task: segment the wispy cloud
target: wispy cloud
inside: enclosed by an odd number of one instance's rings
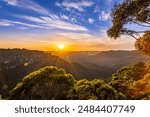
[[[19,25],[28,27],[33,28],[43,28],[48,29],[49,27],[42,26],[38,25],[30,24],[22,22],[9,20],[1,20],[1,21],[0,25],[4,26],[8,26]]]
[[[42,25],[48,25],[48,26],[60,29],[70,30],[75,31],[88,31],[88,29],[83,26],[82,26],[75,24],[74,24],[60,20],[52,19],[49,17],[41,17],[41,19],[42,19],[46,22]]]
[[[71,19],[69,17],[63,14],[59,17],[61,17],[61,19],[67,20]]]
[[[68,1],[66,0],[61,3],[57,2],[56,5],[60,7],[65,7],[67,9],[75,9],[81,12],[85,11],[84,10],[84,8],[93,6],[94,4],[94,2],[88,1],[83,0],[74,2],[72,1]]]
[[[51,29],[59,29],[63,30],[76,31],[87,31],[89,30],[85,27],[80,25],[74,24],[67,22],[64,21],[60,19],[59,20],[57,16],[53,16],[53,14],[50,18],[50,16],[41,16],[37,17],[29,16],[21,15],[23,16],[16,16],[16,17],[26,20],[31,21],[31,23],[26,23],[18,21],[6,20],[2,20],[1,24],[0,25],[4,25],[2,26],[7,25],[7,26],[16,25],[20,25],[32,28],[36,28]]]
[[[44,23],[46,21],[44,21],[40,18],[31,16],[21,15],[16,15],[16,17],[21,18],[25,20],[27,20],[38,23]]]
[[[4,20],[5,24],[5,26],[14,25],[20,25],[32,28],[36,28],[51,29],[59,29],[63,30],[78,31],[88,31],[88,29],[86,27],[76,24],[75,25],[76,21],[71,18],[69,21],[69,17],[63,14],[60,15],[62,16],[59,16],[55,14],[50,12],[46,9],[34,1],[32,0],[1,0],[3,1],[9,5],[14,6],[20,8],[22,8],[34,11],[40,14],[42,14],[38,17],[29,16],[23,15],[13,15],[17,17],[17,18],[21,18],[22,20],[21,22],[16,20],[17,21],[9,20]],[[79,6],[77,7],[81,8],[91,6],[89,5],[93,3],[91,2],[82,1],[80,6],[78,3]],[[28,23],[24,20],[27,20],[31,22],[32,23]],[[2,26],[2,23],[1,24]],[[4,24],[3,25],[4,27]]]
[[[0,21],[0,26],[13,26],[13,24],[9,22],[4,21]]]
[[[49,11],[35,2],[36,1],[30,0],[1,0],[7,3],[9,5],[18,7],[31,10],[41,14],[48,15],[49,13]]]
[[[112,3],[112,0],[106,0],[104,1],[108,4]]]
[[[133,42],[127,41],[126,39],[116,40],[110,39],[106,39],[109,38],[105,35],[101,36],[102,35],[97,35],[97,36],[93,34],[88,33],[90,32],[80,33],[63,32],[59,32],[61,33],[57,33],[57,36],[52,37],[53,42],[57,42],[58,40],[58,36],[61,42],[62,41],[66,44],[75,45],[75,50],[79,50],[77,49],[80,48],[80,50],[102,50],[119,49],[127,49],[128,46],[128,49],[133,49]],[[101,32],[105,33],[105,30],[101,30]]]
[[[90,18],[88,20],[89,23],[93,23],[94,21],[94,19]]]
[[[85,41],[90,40],[93,38],[95,38],[95,36],[91,34],[84,32],[86,33],[78,33],[80,32],[77,33],[73,32],[75,33],[68,32],[64,32],[66,33],[59,33],[60,36],[65,36],[65,37],[77,40],[81,41],[81,39]]]
[[[17,0],[2,0],[8,3],[7,4],[15,6],[17,5]]]
[[[111,25],[109,24],[110,14],[111,5],[112,6],[116,0],[76,0],[53,0],[41,1],[46,3],[40,5],[38,0],[1,0],[0,0],[1,4],[3,2],[0,6],[3,11],[1,12],[0,21],[1,32],[1,37],[4,35],[6,38],[0,38],[1,43],[3,39],[7,40],[5,45],[8,46],[8,42],[12,41],[12,43],[10,43],[10,47],[14,46],[15,47],[29,47],[33,48],[33,45],[37,49],[42,49],[42,47],[48,48],[56,42],[60,41],[68,43],[78,45],[74,49],[78,49],[82,48],[84,51],[84,48],[95,50],[122,48],[128,48],[129,43],[134,43],[129,41],[132,40],[124,36],[124,40],[120,39],[116,40],[113,40],[108,37],[106,33],[107,27]],[[6,32],[2,31],[5,26]],[[11,31],[13,27],[14,31]],[[17,42],[14,42],[15,38]],[[9,36],[8,34],[9,31]]]
[[[99,20],[105,21],[110,19],[111,18],[110,13],[110,12],[101,11],[101,13],[99,17]]]

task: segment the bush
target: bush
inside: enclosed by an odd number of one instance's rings
[[[64,70],[56,67],[48,66],[49,67],[42,68],[37,71],[34,72],[30,74],[24,78],[23,78],[22,82],[18,83],[18,85],[11,91],[11,95],[10,95],[9,99],[67,99],[67,94],[70,89],[74,86],[75,80],[73,76],[69,74],[66,74]]]
[[[87,100],[106,100],[121,99],[125,99],[125,96],[120,93],[119,93],[112,87],[106,83],[102,80],[98,80],[98,79],[90,81],[89,81],[85,79],[78,81],[75,85],[71,92],[70,93],[69,98],[72,99]]]

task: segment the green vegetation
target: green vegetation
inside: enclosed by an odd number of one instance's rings
[[[106,82],[103,81],[101,77],[90,76],[90,78],[84,77],[85,79],[80,78],[73,74],[73,76],[67,73],[62,69],[67,69],[62,67],[61,68],[62,61],[60,65],[55,65],[58,67],[44,67],[50,65],[54,65],[55,61],[54,56],[46,55],[41,53],[33,54],[31,55],[30,50],[10,50],[11,51],[15,51],[15,53],[11,52],[10,56],[16,53],[18,58],[9,63],[4,64],[2,59],[0,75],[1,80],[0,87],[0,93],[3,99],[61,99],[95,99],[99,100],[106,99],[148,99],[149,91],[150,92],[148,79],[149,79],[149,67],[148,63],[142,63],[140,62],[133,65],[124,67],[117,72],[117,73],[113,75],[112,80],[105,79]],[[104,52],[102,56],[106,56],[106,58],[111,58],[117,56],[114,58],[120,58],[122,54],[123,56],[127,56],[127,58],[134,58],[131,56],[129,56],[129,52],[121,51],[119,53],[114,51]],[[21,65],[23,63],[20,61],[27,62],[24,60],[31,61],[29,66],[20,65],[18,68],[17,65],[14,69],[14,65],[18,64],[18,59]],[[86,74],[87,71],[80,67],[81,71]],[[34,61],[38,59],[34,64],[31,58],[34,56],[35,57]],[[97,70],[96,72],[100,75],[104,73]],[[28,55],[21,53],[22,51],[27,51]],[[64,64],[68,69],[71,68],[68,64]],[[9,61],[9,56],[6,56],[5,60]],[[130,54],[134,55],[135,52],[131,52]],[[15,55],[10,58],[16,58]],[[141,60],[135,57],[137,60]],[[7,51],[9,54],[9,49]],[[25,60],[21,58],[26,58]],[[5,52],[2,54],[5,55]],[[43,60],[47,59],[47,61]],[[25,77],[22,79],[20,78]]]
[[[73,89],[71,91],[69,97],[71,98],[69,99],[85,100],[106,100],[121,99],[125,99],[125,96],[123,94],[119,93],[112,87],[106,83],[102,80],[94,79],[96,80],[89,81],[85,79],[81,80],[79,80],[75,85]]]
[[[72,75],[68,74],[66,74],[64,70],[54,67],[46,67],[39,69],[39,70],[32,73],[23,78],[22,82],[18,83],[18,85],[11,91],[11,95],[10,95],[9,99],[67,99],[67,97],[69,89],[74,86],[75,80]]]
[[[113,74],[112,80],[109,84],[119,92],[124,93],[122,94],[126,95],[127,99],[136,99],[137,97],[141,97],[141,95],[145,94],[150,92],[150,89],[147,87],[150,87],[150,84],[148,79],[150,78],[148,74],[149,74],[150,67],[146,66],[147,65],[141,62],[139,62],[130,66],[125,67],[119,70],[118,71],[116,74]],[[146,94],[145,97],[146,99]]]
[[[16,87],[12,89],[7,99],[56,99],[60,99],[89,100],[94,99],[101,100],[105,99],[109,100],[116,99],[150,99],[150,62],[144,63],[138,62],[132,65],[124,67],[118,70],[114,75],[113,73],[111,81],[107,83],[100,79],[95,79],[94,81],[91,77],[91,81],[84,79],[79,79],[76,75],[74,78],[71,74],[67,74],[63,69],[51,66],[48,66],[31,73],[25,77],[23,79]],[[130,35],[136,39],[135,48],[141,53],[150,56],[150,31],[146,29],[142,31],[127,29],[125,26],[133,23],[145,27],[150,27],[150,10],[149,6],[150,4],[150,0],[124,0],[124,2],[118,5],[116,5],[112,12],[113,24],[107,32],[109,36],[116,39],[122,35]],[[1,90],[7,90],[7,86],[3,82],[1,83],[2,87]],[[68,67],[66,63],[59,60],[60,63],[70,70],[71,67]],[[80,64],[80,71],[88,72],[88,69],[83,69]],[[42,65],[43,66],[50,62],[48,58]],[[135,37],[140,33],[144,34],[140,37]],[[42,58],[39,60],[43,60],[43,53],[41,53]],[[55,60],[52,59],[53,57],[51,58],[54,65]],[[4,72],[2,68],[0,72]],[[5,62],[6,63],[9,61],[9,59]],[[36,58],[40,58],[37,55]],[[105,57],[109,59],[109,56]],[[0,64],[2,66],[4,64]],[[5,63],[4,67],[5,69]],[[7,70],[7,65],[6,68]]]
[[[121,36],[122,35],[129,35],[135,38],[136,40],[135,46],[139,51],[140,52],[147,55],[150,55],[150,29],[149,31],[150,25],[150,10],[149,6],[150,4],[150,0],[124,0],[124,2],[115,6],[111,15],[113,19],[112,21],[113,25],[111,26],[107,32],[108,36],[115,39]],[[135,30],[128,29],[127,30],[126,25],[130,25],[131,24],[135,24],[143,27],[143,30],[139,30],[135,29]],[[140,36],[143,35],[142,37]]]
[[[150,86],[150,82],[147,82],[150,77],[150,73],[146,73],[150,68],[143,63],[139,62],[140,63],[134,64],[135,65],[125,67],[121,69],[115,74],[114,73],[113,78],[111,82],[107,83],[102,80],[95,79],[95,80],[90,81],[86,79],[84,79],[76,81],[74,77],[70,74],[66,74],[64,70],[59,68],[50,66],[43,68],[40,69],[26,76],[10,93],[10,95],[8,99],[53,99],[57,100],[57,99],[61,100],[64,99],[85,100],[92,100],[90,99],[100,100],[127,99],[149,99]]]
[[[111,15],[113,20],[112,21],[113,25],[109,29],[107,32],[109,34],[107,35],[116,39],[122,35],[129,35],[135,38],[136,38],[135,35],[140,33],[144,33],[145,31],[149,31],[146,29],[141,31],[137,30],[133,30],[129,29],[126,28],[126,25],[130,24],[134,24],[145,27],[150,27],[150,19],[149,21],[150,15],[150,9],[149,11],[150,0],[124,0],[124,2],[115,6]]]
[[[18,85],[10,92],[10,96],[9,99],[80,99],[84,100],[91,99],[125,99],[125,97],[123,94],[119,93],[111,86],[106,83],[102,80],[95,80],[89,81],[85,79],[83,80],[76,81],[74,77],[72,75],[68,74],[66,74],[64,70],[56,67],[48,66],[49,67],[42,68],[30,74],[23,78],[22,82],[18,83]]]
[[[150,31],[146,31],[148,32],[144,32],[146,33],[142,36],[144,37],[141,37],[137,40],[135,44],[135,48],[139,50],[140,53],[150,56]]]
[[[124,2],[115,6],[111,15],[113,19],[112,21],[113,23],[112,28],[111,26],[107,32],[108,36],[115,39],[121,36],[122,35],[129,35],[135,38],[136,40],[135,44],[135,48],[141,53],[150,56],[150,30],[147,28],[150,27],[150,11],[149,7],[150,3],[150,0],[124,0]],[[150,91],[150,80],[149,82],[150,76],[150,70],[149,63],[142,63],[138,63],[130,66],[125,67],[121,69],[115,74],[114,74],[111,82],[110,83],[111,86],[114,87],[117,91],[122,93],[127,96],[127,99],[149,99]],[[145,27],[143,31],[127,29],[126,26],[131,24],[135,24],[140,26]],[[143,33],[140,35],[138,34]]]

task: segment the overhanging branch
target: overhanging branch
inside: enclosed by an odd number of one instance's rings
[[[133,21],[133,23],[138,24],[140,26],[146,27],[150,27],[150,23],[149,25],[145,25],[135,21]],[[147,24],[147,23],[146,22],[146,24]]]

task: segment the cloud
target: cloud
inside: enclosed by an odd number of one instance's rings
[[[25,26],[35,28],[44,28],[48,29],[48,27],[46,27],[38,25],[30,24],[22,22],[16,21],[8,21],[11,23]]]
[[[30,0],[1,0],[7,3],[9,5],[22,8],[31,10],[44,15],[48,15],[49,13],[49,11],[35,2],[36,1]]]
[[[42,15],[44,15],[42,18],[42,16],[37,17],[21,15],[13,15],[16,16],[19,18],[23,18],[21,19],[26,20],[33,22],[31,24],[29,23],[24,23],[24,21],[19,22],[17,21],[9,21],[9,23],[14,24],[22,25],[28,27],[37,28],[52,29],[52,28],[64,30],[77,31],[87,31],[89,30],[85,27],[74,23],[78,22],[74,19],[72,18],[71,17],[69,21],[69,17],[63,14],[61,14],[61,16],[56,15],[50,12],[46,9],[35,2],[36,1],[30,0],[1,0],[7,3],[9,5],[14,6],[20,8],[22,8],[34,11]],[[85,1],[84,1],[82,1],[80,6],[78,3],[78,7],[82,8],[83,7],[89,6],[93,3]],[[65,4],[67,3],[62,3]],[[75,5],[77,5],[76,3]],[[6,23],[6,21],[4,22]],[[7,22],[8,24],[8,20]]]
[[[110,19],[111,18],[110,13],[110,12],[101,11],[101,13],[99,17],[99,20],[106,21]]]
[[[24,15],[20,16],[16,15],[16,17],[26,20],[33,22],[31,23],[27,23],[16,21],[7,20],[3,20],[3,26],[5,22],[5,25],[13,25],[15,24],[24,26],[32,28],[36,28],[51,29],[58,29],[72,31],[87,31],[89,30],[85,27],[80,25],[74,24],[64,21],[60,19],[56,16],[55,15],[47,16],[38,16],[40,17],[26,16]],[[1,24],[2,26],[2,23]]]
[[[8,3],[7,4],[15,6],[17,5],[17,0],[2,0]]]
[[[62,18],[60,19],[69,20],[69,17],[63,14],[60,16]]]
[[[94,19],[90,18],[88,20],[89,23],[93,23],[94,21]]]
[[[112,0],[106,0],[104,1],[108,4],[112,3]]]
[[[71,22],[76,23],[81,23],[79,22],[78,22],[76,18],[75,17],[71,17],[73,18],[70,18]]]
[[[42,19],[47,23],[42,24],[45,25],[45,24],[51,27],[58,28],[58,29],[62,29],[74,31],[88,31],[88,29],[82,26],[75,24],[74,24],[60,20],[52,19],[49,17],[41,17],[41,19]]]
[[[20,8],[22,8],[34,11],[42,15],[45,15],[45,17],[41,17],[25,16],[17,16],[18,18],[22,18],[24,20],[28,20],[33,22],[37,24],[30,24],[22,22],[13,21],[13,24],[17,24],[35,28],[35,27],[40,28],[48,29],[51,28],[55,28],[64,30],[79,31],[87,31],[87,29],[83,26],[82,26],[75,24],[78,21],[75,18],[71,17],[69,21],[69,17],[63,14],[60,16],[54,14],[50,12],[46,9],[35,2],[36,1],[30,0],[1,0],[3,1],[9,5],[14,6]],[[92,2],[83,1],[82,0],[80,5],[77,1],[75,4],[75,7],[82,9],[82,8],[87,7],[93,4]],[[61,4],[64,5],[68,2],[66,1]],[[69,5],[72,4],[71,2]],[[67,21],[64,21],[65,20]],[[73,23],[70,23],[71,22]]]
[[[49,27],[42,26],[40,25],[36,25],[27,23],[16,21],[6,20],[2,20],[0,24],[0,25],[4,26],[8,26],[19,25],[28,27],[33,28],[43,28],[48,29]]]
[[[13,26],[13,24],[9,22],[1,21],[0,22],[0,26]]]
[[[87,41],[84,39],[87,39],[92,40],[90,39],[95,38],[95,36],[91,34],[87,33],[78,33],[80,32],[77,33],[73,32],[75,33],[68,32],[64,32],[66,33],[59,33],[60,36],[63,36],[71,38],[77,40],[81,41],[81,39]]]
[[[51,39],[54,41],[52,42],[57,42],[58,40],[58,36],[60,40],[61,41],[62,41],[68,44],[72,45],[72,44],[76,46],[73,50],[85,50],[83,51],[88,50],[109,50],[126,49],[133,49],[133,42],[131,40],[121,39],[120,40],[106,39],[108,38],[105,34],[105,38],[104,36],[96,35],[98,36],[88,33],[90,32],[78,33],[64,32],[60,32],[56,34],[57,36],[53,36]],[[105,32],[105,30],[101,31],[104,32]]]
[[[84,10],[84,8],[93,6],[94,4],[94,2],[88,1],[83,0],[75,2],[71,1],[65,1],[67,0],[63,1],[65,2],[59,3],[57,1],[56,6],[63,7],[64,7],[69,10],[71,9],[75,9],[81,12],[85,11]]]
[[[19,16],[15,15],[18,17],[26,20],[32,21],[38,23],[44,23],[44,22],[42,19],[35,17],[22,15],[22,16],[17,15]]]

